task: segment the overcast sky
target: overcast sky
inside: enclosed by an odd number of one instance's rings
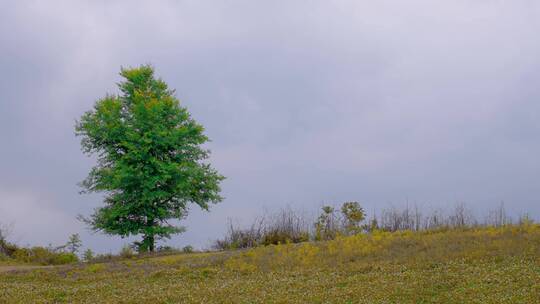
[[[114,251],[128,240],[88,233],[84,225],[75,219],[78,213],[87,215],[102,203],[99,195],[80,195],[78,185],[95,162],[81,153],[79,139],[74,136],[74,121],[107,93],[116,93],[120,67],[151,63],[193,115],[207,129],[214,166],[228,179],[223,183],[224,201],[205,214],[194,208],[185,222],[188,232],[171,240],[168,244],[205,246],[224,232],[229,217],[243,224],[264,211],[286,206],[315,212],[322,204],[338,204],[349,199],[361,202],[370,213],[392,205],[399,206],[408,201],[431,209],[465,202],[481,215],[503,201],[512,215],[528,212],[540,218],[540,6],[537,0],[357,1],[31,1],[0,1],[0,223],[12,224],[12,239],[20,244],[63,244],[70,233],[81,233],[85,245],[101,252]]]

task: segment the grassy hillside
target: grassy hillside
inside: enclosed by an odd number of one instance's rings
[[[498,228],[420,232],[375,232],[371,235],[359,235],[318,243],[289,244],[263,247],[242,251],[187,254],[150,258],[134,259],[102,264],[75,265],[21,272],[0,273],[0,303],[270,303],[540,303],[540,225],[524,225]]]

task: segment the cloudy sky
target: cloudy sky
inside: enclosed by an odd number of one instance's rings
[[[185,222],[188,232],[168,242],[175,247],[190,244],[202,247],[223,234],[228,217],[245,224],[256,215],[288,205],[296,209],[315,210],[323,204],[337,204],[347,200],[358,200],[371,212],[412,201],[427,208],[445,207],[463,201],[480,214],[504,201],[510,214],[528,212],[540,218],[540,2],[534,0],[366,1],[0,1],[0,223],[12,225],[12,239],[21,244],[63,244],[70,233],[81,233],[85,245],[102,252],[116,249],[128,240],[89,233],[75,218],[78,214],[88,214],[101,203],[100,195],[80,195],[77,183],[84,178],[94,162],[80,152],[79,139],[74,136],[74,121],[105,93],[116,93],[120,67],[151,63],[197,120],[204,125],[211,140],[212,164],[228,178],[223,184],[224,201],[205,214],[194,208]]]

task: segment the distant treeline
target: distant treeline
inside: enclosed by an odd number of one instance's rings
[[[338,208],[331,206],[323,206],[317,218],[311,219],[304,214],[289,208],[282,209],[277,212],[257,217],[250,226],[242,228],[230,221],[226,235],[221,239],[216,240],[211,247],[217,250],[224,250],[254,247],[264,245],[313,241],[330,240],[339,236],[363,233],[370,233],[375,230],[392,232],[399,231],[413,231],[476,228],[474,227],[500,227],[515,224],[533,224],[533,220],[527,213],[516,219],[509,217],[502,202],[496,209],[490,211],[481,219],[477,218],[472,211],[463,203],[454,205],[452,209],[446,212],[441,209],[426,212],[416,205],[399,208],[393,207],[384,209],[368,218],[362,206],[357,202],[345,202]]]

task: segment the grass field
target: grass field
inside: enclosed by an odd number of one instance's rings
[[[199,253],[126,260],[108,263],[70,265],[38,270],[0,273],[0,303],[540,303],[540,225],[524,225],[495,228],[422,232],[376,232],[371,235],[361,235],[339,238],[329,242],[294,244],[262,247],[249,250],[211,253]]]

